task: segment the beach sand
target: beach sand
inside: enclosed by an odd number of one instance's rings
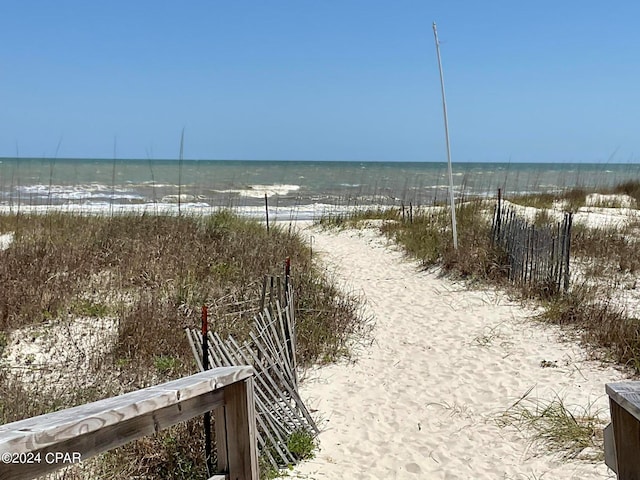
[[[322,431],[315,459],[303,462],[288,473],[288,478],[327,479],[592,479],[615,478],[602,461],[569,460],[532,443],[532,432],[511,426],[502,427],[495,421],[531,388],[528,400],[545,402],[560,397],[568,407],[590,406],[605,422],[609,422],[608,399],[603,391],[605,383],[626,378],[623,372],[590,359],[575,340],[566,341],[560,329],[533,321],[534,312],[492,290],[469,290],[466,285],[438,277],[437,272],[425,272],[372,230],[321,231],[307,226],[303,233],[313,237],[314,256],[347,290],[362,295],[366,302],[366,313],[376,321],[370,343],[355,347],[352,360],[310,370],[300,389],[309,408],[316,409]]]

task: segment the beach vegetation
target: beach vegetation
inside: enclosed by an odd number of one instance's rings
[[[638,205],[640,205],[640,180],[629,180],[620,183],[613,187],[612,193],[616,194],[620,194],[627,195],[635,199]]]
[[[275,479],[287,475],[282,475],[281,471],[276,468],[271,464],[266,455],[263,453],[259,456],[258,461],[260,480],[275,480]]]
[[[317,223],[324,228],[346,229],[347,228],[363,228],[370,225],[376,221],[396,221],[402,219],[402,212],[395,208],[372,207],[354,210],[352,212],[330,213],[321,216]],[[410,215],[407,210],[404,215]]]
[[[604,457],[604,431],[605,423],[591,403],[585,406],[569,406],[564,398],[556,394],[551,400],[532,398],[530,389],[508,409],[497,418],[497,424],[503,427],[511,426],[523,431],[528,435],[532,435],[532,444],[538,444],[551,452],[560,454],[565,458],[579,458],[592,461],[602,461]]]
[[[530,207],[538,209],[551,209],[553,206],[557,198],[555,194],[551,193],[537,193],[531,194],[517,195],[510,199],[510,201],[521,206]]]
[[[38,366],[0,365],[0,424],[105,398],[197,372],[183,328],[199,328],[202,303],[210,305],[210,328],[223,337],[230,333],[242,342],[250,329],[251,315],[240,313],[238,305],[256,312],[263,275],[283,273],[285,258],[290,257],[297,326],[297,357],[300,367],[348,356],[350,343],[369,329],[357,297],[343,293],[312,261],[307,243],[293,230],[274,225],[268,233],[261,223],[224,211],[203,216],[124,215],[90,216],[57,213],[0,216],[0,225],[17,233],[10,247],[0,252],[0,339],[6,344],[47,321],[73,322],[75,318],[113,317],[116,331],[99,343],[102,350],[87,364],[82,357],[55,371],[61,378],[53,383]],[[67,478],[190,478],[204,478],[203,440],[201,421],[194,419],[87,461],[79,473],[66,472]],[[308,454],[302,435],[294,442],[301,459]]]
[[[309,431],[300,429],[292,432],[287,441],[287,446],[289,450],[297,460],[305,460],[314,458],[316,449],[317,447],[315,438]]]
[[[425,268],[438,268],[442,274],[464,279],[472,283],[480,282],[495,285],[526,302],[537,301],[543,310],[540,319],[569,328],[587,345],[592,346],[592,354],[628,366],[640,374],[640,322],[621,299],[625,291],[632,295],[638,285],[637,275],[640,271],[640,250],[637,245],[640,234],[640,220],[633,210],[620,223],[595,227],[575,221],[571,233],[571,287],[566,293],[530,284],[515,286],[507,282],[509,271],[507,254],[491,241],[491,221],[494,203],[481,199],[474,199],[456,205],[458,249],[453,248],[450,212],[446,207],[417,207],[411,221],[402,220],[399,207],[395,208],[395,218],[379,223],[380,230],[403,248],[408,255],[419,260]],[[566,211],[576,211],[585,205],[585,197],[592,192],[580,187],[575,187],[559,193],[518,196],[509,199],[512,203],[539,208],[533,219],[536,226],[555,225],[556,218],[548,208],[557,202]],[[640,192],[640,182],[630,181],[600,192],[607,194],[615,193],[633,196]],[[477,340],[479,344],[489,339],[481,336]],[[341,222],[348,226],[349,218],[342,218]],[[363,223],[364,219],[360,216],[357,221]]]
[[[168,355],[162,355],[154,358],[154,366],[160,374],[168,374],[178,369],[180,365],[180,361],[178,358]]]
[[[73,315],[93,317],[103,317],[109,315],[110,311],[109,306],[104,303],[96,302],[89,300],[84,299],[77,302],[72,303],[70,310]]]

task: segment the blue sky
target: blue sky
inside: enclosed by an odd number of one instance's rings
[[[640,1],[512,1],[310,0],[70,1],[0,0],[0,156],[103,157],[118,158],[177,158],[181,131],[185,128],[185,159],[238,159],[428,161],[446,161],[439,77],[431,23],[437,21],[447,93],[453,161],[637,162],[640,157]]]

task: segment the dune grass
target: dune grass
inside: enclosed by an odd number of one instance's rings
[[[637,221],[631,219],[624,227],[591,228],[578,224],[572,231],[572,262],[574,270],[572,288],[567,292],[549,296],[528,286],[515,287],[507,283],[509,269],[505,252],[492,244],[490,219],[493,205],[488,201],[476,200],[457,205],[456,210],[459,249],[453,249],[449,210],[441,207],[419,209],[412,222],[403,221],[397,208],[395,218],[388,212],[380,230],[400,245],[408,255],[419,260],[425,268],[437,267],[446,275],[499,286],[528,303],[532,299],[544,308],[540,319],[572,329],[597,357],[630,367],[636,374],[640,373],[640,320],[617,300],[624,278],[631,289],[635,289],[640,266],[640,251],[637,247]],[[590,461],[601,461],[603,457],[603,422],[592,408],[570,408],[560,396],[549,400],[529,398],[528,392],[499,418],[499,423],[526,430],[534,443],[568,458],[578,457]],[[563,200],[567,211],[575,211],[584,204],[585,190],[572,189],[565,198],[547,195],[517,198],[512,201],[541,209],[535,220],[537,226],[552,223],[552,218],[546,211],[556,200]],[[624,194],[636,193],[636,183],[613,189]],[[343,219],[342,224],[350,224],[349,219]],[[361,216],[358,221],[361,225],[364,220]]]
[[[548,293],[532,286],[515,287],[506,283],[509,271],[506,253],[491,243],[491,214],[494,203],[478,199],[456,205],[458,249],[453,248],[449,210],[445,207],[418,208],[411,222],[402,219],[398,208],[387,210],[380,230],[403,247],[408,255],[419,260],[425,268],[438,267],[445,274],[475,282],[483,282],[499,286],[526,301],[537,300],[544,309],[541,319],[574,329],[587,344],[594,347],[599,356],[631,367],[635,372],[640,373],[640,320],[618,301],[621,289],[635,289],[640,268],[640,251],[638,247],[638,220],[632,219],[621,227],[592,228],[579,224],[574,224],[571,241],[572,287],[569,292],[549,297]],[[540,194],[516,197],[508,200],[524,206],[541,208],[534,222],[538,225],[553,223],[553,217],[544,210],[557,201],[564,201],[566,211],[575,211],[584,204],[584,199],[589,192],[580,188],[573,188],[561,194]],[[602,192],[635,195],[640,191],[640,182],[625,183]],[[334,219],[323,224],[353,225],[347,215],[338,222]],[[366,215],[362,212],[355,220],[361,224],[365,221]],[[374,212],[373,218],[381,217]]]
[[[592,405],[574,407],[569,405],[561,396],[556,395],[549,401],[530,397],[531,389],[497,418],[497,423],[501,426],[512,426],[531,436],[532,445],[538,444],[551,452],[559,454],[565,458],[574,458],[578,457],[595,462],[604,460],[603,439],[604,422],[600,419],[599,412],[593,409]]]
[[[0,423],[5,423],[130,391],[193,373],[197,370],[183,328],[199,326],[200,305],[212,305],[211,328],[223,336],[231,332],[241,340],[247,333],[250,320],[248,315],[223,315],[234,311],[236,303],[256,298],[264,274],[282,274],[285,258],[290,256],[296,301],[299,363],[304,366],[320,361],[331,361],[348,353],[347,341],[363,331],[364,323],[357,300],[340,292],[311,262],[308,248],[299,236],[285,228],[273,227],[268,234],[261,224],[223,211],[209,216],[85,216],[56,213],[28,216],[0,216],[0,232],[15,231],[15,241],[0,254],[0,343],[6,352],[14,335],[22,335],[21,342],[36,341],[24,335],[28,327],[36,328],[44,336],[50,335],[50,327],[83,318],[112,317],[117,323],[117,335],[105,354],[91,362],[91,371],[82,371],[82,378],[69,389],[51,390],[45,380],[24,382],[19,372],[32,370],[33,364],[24,364],[10,370],[0,363]],[[66,478],[204,478],[202,428],[196,419],[114,450],[87,463],[92,473],[66,472]],[[77,378],[78,366],[68,365],[68,378]]]

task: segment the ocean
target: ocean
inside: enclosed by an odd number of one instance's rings
[[[216,160],[140,160],[0,158],[0,211],[12,211],[19,209],[43,210],[51,207],[100,212],[105,210],[200,211],[229,207],[251,215],[262,215],[266,194],[270,210],[275,215],[311,218],[328,210],[369,205],[427,205],[448,200],[448,176],[446,163],[428,162],[246,161]],[[627,180],[640,180],[640,164],[532,163],[453,163],[454,192],[457,198],[493,197],[500,187],[506,196],[536,192],[555,192],[578,186],[589,188],[606,188]]]

